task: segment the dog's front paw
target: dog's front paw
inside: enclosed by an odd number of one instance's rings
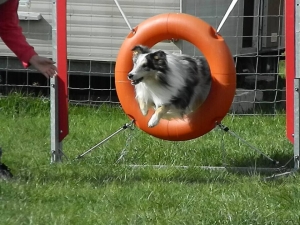
[[[148,113],[148,109],[146,108],[142,108],[140,109],[143,116],[146,116]]]
[[[146,103],[144,101],[140,100],[139,101],[139,107],[141,112],[143,116],[146,116],[148,112],[148,107]]]
[[[156,126],[159,122],[159,118],[158,118],[157,114],[153,114],[153,115],[149,121],[148,123],[148,127],[152,128],[152,127]]]

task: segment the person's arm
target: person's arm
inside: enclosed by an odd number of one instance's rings
[[[7,2],[0,5],[0,36],[3,41],[15,54],[23,63],[26,68],[31,64],[40,72],[47,78],[55,76],[57,73],[57,69],[54,62],[50,59],[40,56],[37,54],[32,46],[28,44],[25,37],[22,32],[22,28],[19,25],[19,20],[17,12],[19,3],[19,0],[8,0]]]
[[[22,28],[19,25],[19,20],[17,12],[18,8],[19,0],[9,0],[0,6],[0,36],[3,41],[11,50],[23,63],[25,67],[27,67],[32,56],[37,55],[37,54],[32,46],[28,44],[25,37],[22,32]]]

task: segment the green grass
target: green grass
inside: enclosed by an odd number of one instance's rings
[[[265,175],[256,173],[240,174],[222,171],[201,170],[195,166],[221,166],[224,160],[221,145],[222,131],[217,129],[197,139],[184,142],[175,142],[163,141],[150,136],[137,129],[133,131],[127,130],[118,135],[80,160],[73,160],[76,156],[82,153],[112,133],[129,120],[119,108],[114,108],[104,105],[98,108],[73,106],[70,109],[70,133],[64,141],[64,152],[70,159],[58,164],[50,164],[50,153],[49,102],[31,98],[22,98],[18,95],[13,95],[7,98],[0,99],[0,143],[4,151],[3,162],[9,166],[14,174],[14,178],[9,181],[0,180],[0,224],[122,224],[254,224],[298,224],[300,219],[300,207],[299,176],[292,176],[264,182]],[[283,165],[293,156],[293,147],[285,138],[285,115],[276,116],[226,117],[223,122],[233,131]],[[272,167],[271,163],[256,152],[245,146],[235,138],[226,133],[224,139],[226,162],[229,166],[243,166]],[[158,169],[150,167],[140,168],[132,168],[127,164],[172,165],[190,165],[187,169],[171,167]],[[120,163],[116,163],[127,141],[126,156]]]
[[[286,73],[285,60],[281,60],[280,62],[279,60],[279,71],[278,75],[283,79],[287,78],[286,77]]]

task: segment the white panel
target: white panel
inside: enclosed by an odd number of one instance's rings
[[[126,23],[113,0],[67,0],[67,7],[68,59],[107,61],[115,61],[119,49],[124,39],[130,31]],[[31,7],[20,6],[19,11],[23,13],[25,12],[40,13],[42,17],[39,21],[23,21],[20,23],[29,43],[33,45],[39,54],[49,57],[52,55],[51,48],[51,22],[52,2],[48,0],[31,0]],[[134,27],[146,19],[155,15],[168,12],[179,12],[180,0],[118,0],[119,4],[126,15],[131,26]],[[2,42],[0,42],[0,56],[7,56],[12,54]],[[174,44],[164,43],[157,45],[162,49],[178,51]]]

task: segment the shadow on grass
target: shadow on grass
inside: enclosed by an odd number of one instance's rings
[[[79,162],[74,162],[69,164],[51,165],[46,166],[37,170],[27,169],[29,170],[22,170],[16,177],[17,180],[27,183],[30,182],[44,184],[63,183],[78,185],[91,184],[96,186],[115,185],[131,185],[136,182],[140,182],[141,184],[150,183],[162,183],[197,184],[231,184],[237,182],[242,182],[243,179],[252,177],[256,177],[260,178],[264,176],[277,174],[286,171],[282,168],[277,170],[280,166],[271,165],[263,158],[259,158],[255,167],[249,163],[248,159],[237,161],[235,165],[231,165],[229,168],[223,169],[212,167],[203,168],[199,166],[191,166],[189,167],[169,165],[165,166],[142,166],[138,167],[126,164],[100,164],[90,163],[86,160]],[[284,155],[279,159],[283,161],[289,160],[288,155]],[[266,168],[266,170],[259,170],[260,167]]]
[[[74,184],[81,185],[88,183],[98,186],[110,184],[131,184],[135,182],[148,183],[166,182],[168,183],[172,182],[179,183],[219,183],[223,184],[232,182],[233,177],[228,177],[228,173],[225,171],[214,171],[202,170],[196,167],[183,168],[169,167],[160,168],[146,167],[141,167],[139,168],[124,164],[105,164],[107,165],[100,164],[91,166],[87,161],[83,162],[76,162],[67,165],[65,164],[49,166],[41,167],[37,170],[30,168],[26,170],[21,170],[15,177],[16,180],[27,183],[37,183],[41,184],[62,183]]]
[[[254,158],[254,157],[251,158],[250,156],[237,158],[231,164],[232,167],[248,167],[267,168],[274,168],[287,167],[285,168],[290,169],[294,167],[293,155],[289,154],[283,154],[275,153],[277,154],[269,155],[269,157],[274,160],[272,161],[269,159],[262,155],[259,156]]]
[[[225,167],[227,172],[241,175],[245,176],[262,175],[270,176],[271,175],[278,174],[290,171],[294,168],[294,156],[290,153],[276,153],[268,156],[269,158],[261,154],[259,156],[249,155],[237,156],[232,160],[228,163],[228,161]]]
[[[262,155],[258,155],[254,151],[253,154],[243,155],[236,155],[227,161],[227,166],[222,165],[222,160],[219,164],[203,165],[143,165],[143,162],[139,165],[134,165],[131,160],[126,160],[119,164],[114,163],[118,157],[118,154],[109,158],[93,157],[88,157],[73,161],[66,161],[62,163],[40,166],[37,168],[29,167],[16,171],[16,179],[27,182],[49,183],[56,182],[64,183],[66,181],[77,184],[84,183],[91,183],[97,185],[104,185],[110,183],[153,182],[168,182],[191,183],[215,183],[224,184],[234,182],[244,177],[273,175],[279,173],[284,172],[293,168],[293,155],[289,152],[274,153],[268,156],[280,163],[276,164]]]

